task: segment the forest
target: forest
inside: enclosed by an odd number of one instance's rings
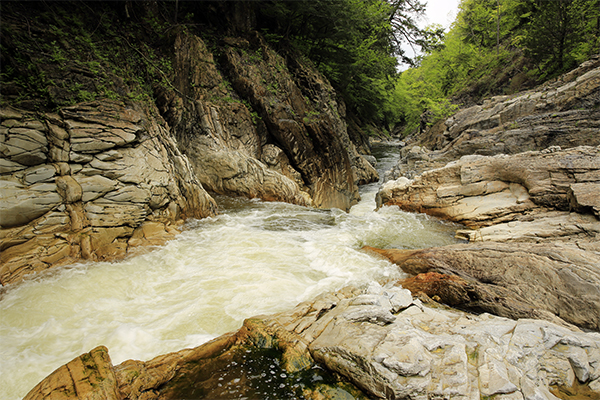
[[[410,0],[367,1],[352,0],[336,1],[319,0],[306,2],[271,2],[269,7],[262,9],[267,21],[263,28],[269,32],[272,40],[293,45],[308,56],[329,79],[364,125],[372,124],[384,133],[407,135],[455,112],[458,107],[476,103],[486,96],[510,94],[535,86],[570,70],[600,51],[600,0],[461,0],[456,21],[447,33],[439,26],[434,25],[421,29],[416,22],[425,10],[426,1]],[[408,58],[402,48],[403,42],[420,49],[423,53],[414,59]],[[397,71],[398,59],[413,67],[403,72]]]
[[[136,15],[136,7],[124,2],[93,3],[77,2],[64,9],[57,3],[29,3],[39,5],[35,18],[26,18],[27,32],[11,32],[13,24],[2,24],[2,95],[16,95],[23,104],[33,101],[36,107],[51,108],[99,97],[118,97],[123,95],[110,77],[115,74],[140,84],[145,90],[126,93],[131,99],[151,99],[157,85],[169,85],[171,64],[161,45],[176,26],[195,30],[217,47],[218,30],[231,30],[233,25],[226,18],[233,7],[246,7],[253,19],[254,28],[261,32],[276,50],[299,53],[310,60],[327,77],[347,106],[350,118],[355,118],[369,133],[407,135],[455,112],[458,107],[476,103],[486,96],[515,93],[554,78],[600,52],[600,0],[461,0],[455,21],[447,33],[439,26],[419,27],[418,22],[425,10],[426,0],[360,0],[264,1],[235,4],[219,2],[189,2],[176,0],[151,2],[153,12]],[[68,64],[86,68],[99,83],[74,82],[67,87],[53,88],[53,74],[39,68],[40,63],[53,64],[64,70]],[[420,49],[420,55],[411,59],[404,53],[403,44]],[[412,67],[402,73],[398,69],[399,60]],[[3,3],[2,8],[19,8],[15,3]],[[125,13],[131,24],[121,24]]]
[[[287,40],[310,57],[340,92],[352,110],[365,125],[372,124],[384,132],[407,135],[455,112],[458,107],[471,105],[488,96],[516,93],[556,77],[600,52],[600,0],[461,0],[458,15],[449,32],[435,25],[420,29],[417,22],[425,7],[425,1],[411,0],[363,1],[346,0],[342,1],[279,2],[264,11],[277,22],[265,26],[277,40]],[[401,48],[403,42],[421,49],[422,55],[410,60]],[[397,72],[397,60],[408,63],[413,67],[403,72]]]

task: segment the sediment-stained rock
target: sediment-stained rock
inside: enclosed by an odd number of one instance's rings
[[[164,234],[155,234],[148,242],[135,238],[135,246],[173,237],[174,229],[183,219],[191,217],[200,218],[216,214],[216,204],[196,179],[186,159],[179,151],[165,128],[147,112],[117,102],[100,101],[63,108],[59,114],[35,114],[8,108],[1,111],[0,158],[0,284],[15,283],[28,274],[81,259],[108,260],[125,256],[130,246],[127,240],[148,221],[162,225]]]
[[[116,376],[106,347],[100,346],[87,353],[80,356],[56,370],[27,394],[23,400],[52,400],[56,399],[69,400],[121,400],[122,398],[118,388]]]
[[[486,312],[510,318],[537,318],[556,322],[558,318],[583,328],[600,331],[600,256],[595,252],[582,249],[575,245],[563,243],[487,243],[465,244],[418,250],[381,249],[367,248],[382,255],[398,265],[405,272],[418,277],[422,274],[435,273],[452,277],[448,279],[426,279],[409,281],[416,294],[421,291],[432,297],[437,295],[447,305],[477,312]]]
[[[381,286],[374,284],[365,289],[349,288],[301,304],[289,312],[248,319],[238,332],[225,335],[197,348],[161,356],[147,362],[127,361],[113,368],[123,399],[173,399],[192,394],[200,398],[217,397],[225,393],[250,394],[252,379],[272,380],[260,376],[261,371],[271,376],[275,362],[265,365],[263,370],[250,370],[251,361],[242,359],[247,353],[254,361],[261,350],[272,349],[271,357],[281,366],[282,386],[286,387],[288,377],[293,377],[292,382],[307,382],[296,379],[302,371],[314,371],[315,361],[333,371],[363,390],[369,398],[394,399],[446,398],[459,399],[476,399],[487,397],[504,400],[521,399],[557,400],[561,390],[594,398],[600,395],[600,334],[586,333],[549,322],[529,319],[512,320],[487,314],[475,315],[449,309],[433,302],[425,303],[412,298],[407,290],[397,286]],[[312,399],[315,394],[337,393],[340,398],[365,398],[358,393],[338,382],[325,382],[319,386],[304,387],[304,396]],[[49,377],[38,386],[51,387],[53,382]],[[296,389],[290,385],[288,395]]]

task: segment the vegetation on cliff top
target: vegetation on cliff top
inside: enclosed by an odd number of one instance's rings
[[[249,30],[259,30],[282,52],[292,50],[305,55],[325,74],[345,100],[350,110],[369,120],[378,118],[396,73],[396,56],[403,56],[399,42],[408,40],[416,42],[423,38],[413,19],[424,9],[419,0],[336,0],[316,0],[293,2],[278,1],[242,2],[221,2],[217,1],[187,2],[160,1],[150,2],[11,2],[2,4],[2,101],[28,108],[53,109],[77,102],[107,97],[116,99],[151,100],[156,85],[169,85],[171,66],[168,47],[170,35],[180,29],[186,29],[201,36],[218,51],[219,40],[226,36],[243,36]]]
[[[152,101],[153,85],[169,85],[168,77],[171,72],[171,60],[160,50],[170,26],[160,15],[160,9],[153,11],[150,2],[145,6],[146,10],[137,9],[138,15],[130,19],[129,12],[134,13],[134,8],[123,3],[51,2],[10,2],[2,4],[1,53],[2,102],[16,105],[23,108],[38,110],[52,110],[79,102],[103,98],[115,100]]]
[[[173,33],[184,28],[202,36],[218,54],[219,40],[226,36],[245,35],[250,30],[259,30],[279,52],[305,55],[328,78],[348,107],[349,112],[366,124],[374,124],[391,133],[401,127],[406,135],[454,112],[458,104],[473,104],[485,96],[513,93],[556,76],[576,66],[600,50],[600,0],[462,0],[457,19],[446,35],[439,25],[420,29],[415,22],[424,11],[424,0],[325,0],[295,1],[267,0],[240,2],[205,1],[28,2],[2,2],[1,55],[2,102],[30,109],[52,109],[82,101],[105,98],[133,101],[152,101],[158,87],[171,86],[172,71],[169,46]],[[415,60],[408,59],[401,45],[408,42],[421,47],[425,55]],[[399,73],[396,68],[399,59],[418,67]]]
[[[456,106],[452,104],[469,105],[476,103],[486,96],[512,94],[553,78],[575,67],[595,54],[600,53],[600,0],[461,0],[457,17],[452,27],[442,40],[431,45],[419,62],[419,67],[403,72],[397,82],[392,98],[395,110],[399,111],[394,122],[405,123],[405,133],[412,132],[421,125],[434,122],[452,113]]]

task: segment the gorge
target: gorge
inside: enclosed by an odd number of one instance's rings
[[[2,104],[0,111],[0,397],[10,399],[142,399],[277,398],[344,399],[354,398],[539,400],[596,399],[600,396],[600,202],[600,58],[594,56],[569,73],[527,91],[485,100],[406,138],[388,143],[366,136],[356,107],[348,105],[310,59],[267,30],[259,30],[261,14],[248,2],[207,2],[200,15],[173,24],[171,3],[151,2],[102,3],[94,10],[77,3],[37,4],[38,8],[2,4]]]

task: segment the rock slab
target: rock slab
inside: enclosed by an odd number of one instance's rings
[[[291,311],[269,316],[259,316],[247,320],[238,332],[227,334],[199,347],[161,356],[147,362],[127,361],[114,368],[122,399],[174,399],[203,387],[207,392],[196,392],[199,398],[219,387],[220,377],[237,366],[236,355],[263,349],[272,349],[285,376],[312,369],[317,362],[362,389],[363,394],[340,388],[338,383],[305,393],[307,398],[328,393],[348,398],[417,399],[478,399],[488,397],[504,400],[523,399],[555,400],[562,396],[560,391],[586,395],[590,399],[600,397],[600,333],[586,333],[550,322],[530,319],[509,319],[486,314],[474,315],[444,307],[434,302],[424,303],[411,297],[409,291],[398,286],[373,284],[365,288],[349,288],[300,304]],[[40,387],[49,388],[57,382],[51,375],[28,396],[35,399]],[[257,371],[247,371],[236,378],[238,383]],[[197,386],[203,381],[209,386]]]
[[[173,238],[185,217],[203,218],[217,213],[216,204],[197,179],[187,159],[178,149],[174,140],[156,115],[143,107],[108,101],[97,101],[64,108],[57,114],[36,114],[10,108],[0,109],[0,285],[18,282],[29,274],[43,271],[51,267],[81,260],[109,260],[121,258],[135,247],[151,243],[156,244]],[[163,229],[148,229],[148,223],[161,225]]]

